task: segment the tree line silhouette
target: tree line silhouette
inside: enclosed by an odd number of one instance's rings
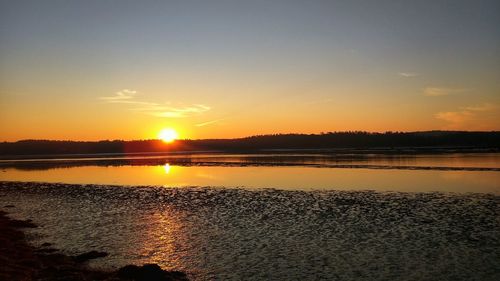
[[[178,140],[172,143],[165,143],[159,140],[145,140],[125,141],[121,140],[87,141],[22,140],[15,142],[0,142],[0,155],[31,155],[64,154],[88,154],[121,153],[125,154],[147,152],[179,152],[202,151],[241,152],[265,150],[340,149],[389,149],[412,148],[416,149],[435,148],[479,148],[500,149],[500,131],[484,132],[444,131],[412,132],[394,132],[376,133],[357,131],[332,132],[317,134],[286,134],[258,135],[244,138],[222,139]]]

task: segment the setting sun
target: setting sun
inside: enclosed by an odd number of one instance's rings
[[[167,143],[170,143],[177,139],[178,139],[179,136],[177,132],[173,129],[167,128],[169,129],[164,129],[160,131],[158,136],[160,140],[161,140]]]
[[[393,280],[500,280],[500,0],[386,0],[372,1],[318,0],[194,1],[162,0],[122,1],[0,0],[0,262],[0,280],[8,280],[131,279],[192,280],[302,280]]]

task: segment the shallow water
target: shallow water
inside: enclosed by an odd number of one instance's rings
[[[148,156],[0,161],[0,205],[15,205],[7,210],[16,218],[33,220],[41,227],[27,231],[33,243],[51,242],[65,253],[73,255],[92,250],[107,251],[110,256],[90,262],[93,267],[114,268],[127,264],[158,263],[164,268],[186,271],[193,280],[500,280],[500,163],[500,153],[473,153],[467,154],[411,155],[323,155],[319,154],[201,155]]]
[[[75,254],[95,249],[109,252],[111,256],[92,262],[93,266],[109,268],[131,263],[155,262],[168,269],[179,269],[188,272],[194,280],[457,280],[498,280],[500,276],[500,220],[500,197],[492,194],[363,192],[351,191],[292,191],[269,189],[189,188],[135,187],[0,182],[0,203],[16,205],[8,210],[15,217],[32,219],[42,227],[28,231],[35,243],[51,242],[66,253]]]
[[[268,154],[232,155],[222,154],[143,156],[104,158],[46,159],[14,161],[0,161],[0,180],[75,183],[86,184],[149,185],[159,185],[168,187],[196,186],[262,188],[273,188],[295,190],[325,189],[334,190],[364,190],[416,192],[427,191],[500,193],[500,153],[456,153],[454,154],[422,155],[398,155],[350,154],[334,155],[312,154]]]

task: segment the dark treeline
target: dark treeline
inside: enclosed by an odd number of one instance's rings
[[[442,147],[453,148],[491,148],[496,149],[500,148],[500,132],[465,132],[443,131],[430,131],[428,132],[393,132],[379,133],[357,132],[334,132],[318,134],[287,134],[263,135],[234,139],[212,139],[190,140],[178,140],[173,143],[168,144],[158,140],[123,141],[119,140],[109,141],[62,141],[40,140],[26,140],[14,142],[6,142],[0,143],[0,155],[24,155],[65,154],[136,153],[145,152],[217,151],[232,152],[245,152],[275,149],[285,149],[290,150],[297,149],[375,149],[382,148],[386,149],[397,148],[438,148]]]

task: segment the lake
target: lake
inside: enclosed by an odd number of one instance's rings
[[[29,239],[36,245],[49,242],[66,254],[73,255],[92,250],[107,251],[110,256],[90,262],[91,267],[115,268],[128,264],[156,263],[166,269],[186,271],[192,280],[499,280],[500,274],[497,263],[500,252],[500,159],[499,153],[430,155],[383,155],[377,154],[355,155],[297,154],[223,155],[219,154],[82,157],[12,161],[2,161],[0,176],[0,205],[14,205],[7,210],[13,218],[31,219],[40,227],[26,231]]]
[[[365,190],[417,192],[426,191],[500,193],[500,153],[454,153],[452,154],[418,155],[343,154],[339,155],[316,154],[215,154],[161,155],[148,156],[68,158],[22,160],[15,161],[9,160],[0,161],[0,180],[9,181],[26,181],[95,184],[138,185],[157,185],[167,187],[198,186],[290,189],[295,190],[327,189],[336,190]]]

